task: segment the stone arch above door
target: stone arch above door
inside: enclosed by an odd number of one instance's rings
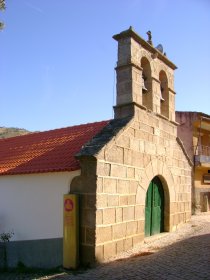
[[[175,185],[173,176],[171,171],[166,164],[166,163],[161,160],[157,159],[154,159],[147,165],[144,171],[138,187],[137,189],[136,200],[136,204],[139,204],[144,205],[147,191],[148,188],[150,183],[155,176],[159,177],[163,185],[163,187],[166,193],[168,193],[168,196],[170,200],[170,202],[174,202],[175,200]]]

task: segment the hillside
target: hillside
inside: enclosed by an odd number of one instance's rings
[[[16,128],[12,128],[0,127],[0,139],[2,138],[6,138],[22,135],[30,133],[31,132],[24,129]]]

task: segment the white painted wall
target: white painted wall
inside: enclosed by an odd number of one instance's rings
[[[14,236],[11,240],[28,240],[52,238],[58,238],[63,236],[63,194],[69,193],[71,180],[80,174],[80,170],[76,171],[70,172],[61,172],[25,175],[0,176],[0,233],[14,230]]]

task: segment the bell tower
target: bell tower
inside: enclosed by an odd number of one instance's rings
[[[112,37],[118,42],[118,58],[116,70],[117,80],[117,91],[116,106],[114,106],[115,118],[120,118],[128,116],[134,116],[142,110],[150,111],[170,121],[175,122],[175,103],[174,80],[174,71],[177,67],[167,58],[165,53],[163,53],[163,48],[160,43],[157,47],[153,47],[151,31],[147,32],[148,38],[147,42],[142,38],[131,27],[128,29]]]

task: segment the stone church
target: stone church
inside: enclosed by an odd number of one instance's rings
[[[131,28],[112,37],[118,42],[118,58],[116,70],[117,80],[117,94],[113,120],[38,133],[0,140],[0,209],[1,213],[0,232],[13,229],[14,236],[8,249],[9,266],[15,266],[19,260],[28,266],[41,267],[50,267],[62,265],[62,249],[63,227],[62,222],[63,194],[79,194],[79,201],[80,213],[79,217],[80,237],[79,242],[81,263],[103,262],[111,259],[141,243],[145,237],[163,232],[173,231],[181,224],[189,220],[191,216],[191,175],[192,163],[185,150],[181,141],[177,136],[177,128],[178,124],[175,120],[175,106],[174,71],[176,67],[164,54],[161,45],[155,49],[152,42],[151,33],[148,31],[148,41],[144,40]],[[9,209],[6,201],[11,201]]]
[[[81,175],[73,180],[70,188],[72,193],[79,193],[83,199],[81,217],[81,250],[84,261],[104,261],[132,248],[143,240],[145,236],[149,236],[162,232],[173,231],[180,224],[189,220],[191,216],[191,170],[192,164],[181,141],[177,136],[177,128],[178,124],[175,120],[175,106],[174,71],[177,67],[159,50],[153,47],[150,31],[148,41],[142,38],[131,28],[112,37],[118,42],[118,58],[116,70],[117,78],[117,94],[114,119],[91,141],[76,155],[81,165]]]

